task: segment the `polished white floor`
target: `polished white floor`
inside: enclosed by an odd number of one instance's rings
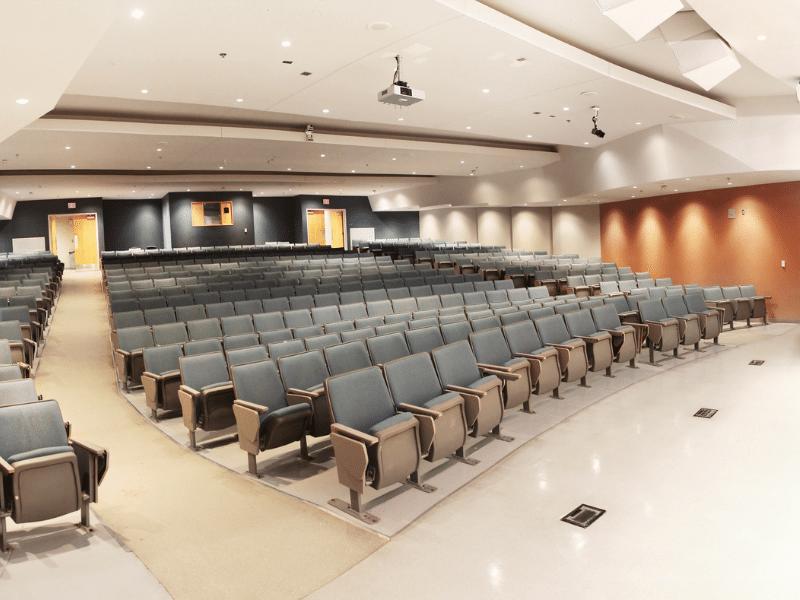
[[[308,597],[312,600],[374,598],[422,598],[673,599],[798,598],[796,570],[800,521],[793,518],[800,504],[800,327],[776,324],[723,336],[750,343],[680,366],[618,392],[543,434],[436,507],[350,571]],[[608,511],[586,530],[559,520],[582,502]],[[711,420],[692,417],[703,406],[720,410]],[[764,366],[748,366],[752,359],[766,360]]]

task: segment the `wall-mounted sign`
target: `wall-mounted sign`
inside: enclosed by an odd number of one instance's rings
[[[76,203],[74,202],[69,202],[67,208],[70,209],[75,209],[76,207]]]
[[[330,204],[330,200],[326,198],[327,199],[323,199],[323,204],[326,205]]]

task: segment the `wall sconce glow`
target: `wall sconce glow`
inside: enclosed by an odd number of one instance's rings
[[[21,99],[17,99],[16,102],[17,104],[24,105],[28,103],[29,101],[30,100],[23,98],[19,98]]]

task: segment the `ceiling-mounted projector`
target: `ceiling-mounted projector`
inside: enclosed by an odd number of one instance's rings
[[[383,103],[404,106],[412,105],[425,99],[425,91],[412,89],[405,81],[402,81],[402,72],[401,57],[396,55],[397,66],[392,85],[378,93],[378,100]]]

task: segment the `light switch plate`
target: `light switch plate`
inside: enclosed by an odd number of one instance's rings
[[[731,219],[735,219],[736,217],[736,210],[732,208],[728,210],[728,218]]]

